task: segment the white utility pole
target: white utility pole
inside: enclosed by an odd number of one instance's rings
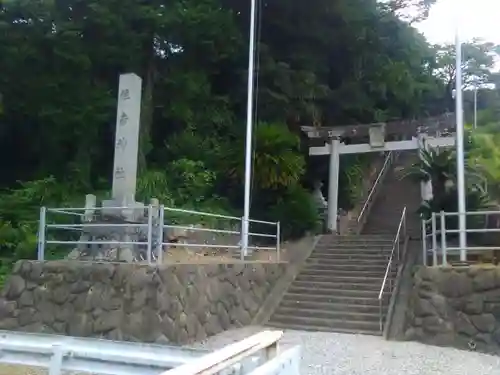
[[[257,0],[251,0],[250,32],[249,39],[248,75],[247,92],[247,107],[246,130],[245,163],[244,196],[244,215],[242,221],[242,227],[241,256],[242,258],[248,254],[249,232],[250,200],[251,189],[252,157],[252,139],[253,117],[254,83],[255,56],[256,30],[256,14]]]
[[[467,261],[466,215],[465,175],[464,165],[465,161],[464,154],[463,98],[462,79],[462,45],[459,37],[458,22],[455,36],[456,50],[456,108],[456,150],[457,178],[459,233],[460,259],[462,261]]]

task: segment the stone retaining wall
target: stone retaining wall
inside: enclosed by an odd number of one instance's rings
[[[418,267],[414,275],[414,285],[408,310],[406,338],[430,344],[449,346],[465,349],[500,354],[500,267],[474,267],[457,268]]]
[[[0,329],[53,333],[87,337],[102,337],[118,340],[172,343],[182,344],[202,339],[228,329],[249,324],[276,282],[284,273],[286,264],[258,263],[211,264],[190,264],[168,265],[157,267],[135,264],[96,263],[71,261],[38,262],[32,261],[19,261],[16,266],[4,289],[0,304]]]

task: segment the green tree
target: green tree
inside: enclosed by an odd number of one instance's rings
[[[32,228],[41,201],[55,205],[82,204],[84,193],[97,192],[104,197],[110,189],[118,77],[120,73],[135,72],[143,78],[140,145],[140,174],[138,180],[138,199],[146,200],[155,195],[165,204],[241,214],[243,184],[249,15],[248,3],[225,0],[87,0],[10,0],[0,4],[0,91],[2,95],[0,117],[0,151],[2,199],[10,203],[0,207],[0,223],[24,236],[23,228]],[[320,0],[260,0],[259,4],[255,112],[252,212],[257,217],[287,220],[287,234],[307,232],[316,219],[307,199],[305,175],[307,165],[306,144],[300,137],[299,125],[329,126],[437,114],[443,111],[444,82],[435,75],[437,67],[435,52],[422,36],[401,16],[416,9],[416,18],[424,18],[432,1]],[[343,160],[342,189],[348,195],[359,190],[365,159]],[[64,193],[64,197],[42,189],[42,197],[26,194],[36,184]],[[24,207],[17,215],[12,215],[12,206]]]

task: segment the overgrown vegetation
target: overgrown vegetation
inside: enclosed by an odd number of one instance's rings
[[[2,169],[0,180],[0,225],[1,255],[7,258],[34,257],[36,250],[36,224],[39,206],[81,206],[87,192],[106,198],[110,189],[118,74],[133,71],[143,78],[143,99],[141,117],[140,171],[137,199],[143,201],[155,196],[165,205],[241,215],[243,190],[246,71],[249,7],[247,3],[223,0],[84,0],[8,0],[0,4],[0,146]],[[424,18],[433,1],[395,0],[314,0],[306,2],[295,0],[259,1],[258,50],[252,193],[252,217],[282,222],[284,238],[298,237],[313,228],[318,219],[307,188],[313,178],[326,179],[325,159],[309,160],[299,125],[325,126],[435,115],[450,109],[448,82],[438,74],[445,68],[435,49],[408,22]],[[342,158],[340,207],[349,208],[359,192],[368,157],[361,156]],[[399,18],[411,8],[412,20]]]

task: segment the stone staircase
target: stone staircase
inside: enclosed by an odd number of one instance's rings
[[[289,288],[268,324],[273,327],[303,330],[329,331],[378,335],[382,333],[380,325],[380,311],[384,319],[389,300],[379,301],[378,297],[392,248],[393,236],[368,235],[364,236],[344,236],[324,235]],[[391,281],[395,276],[394,272],[390,277]]]
[[[406,206],[407,210],[406,224],[407,228],[407,235],[413,238],[420,238],[420,221],[417,212],[420,206],[421,199],[420,184],[408,178],[401,179],[404,169],[416,161],[417,153],[407,151],[402,153],[394,162],[392,167],[381,186],[376,199],[371,209],[366,222],[361,232],[362,234],[395,235],[399,224],[403,208]]]
[[[272,327],[304,330],[329,331],[378,335],[382,335],[381,318],[384,323],[391,296],[387,292],[381,301],[378,299],[401,216],[403,208],[407,206],[407,231],[413,236],[420,236],[419,220],[416,213],[420,204],[420,185],[409,179],[400,180],[402,170],[416,160],[416,153],[405,152],[395,160],[380,186],[375,200],[360,235],[326,235],[322,236],[312,253],[290,286],[268,324]],[[386,282],[394,284],[398,267],[394,267]]]

